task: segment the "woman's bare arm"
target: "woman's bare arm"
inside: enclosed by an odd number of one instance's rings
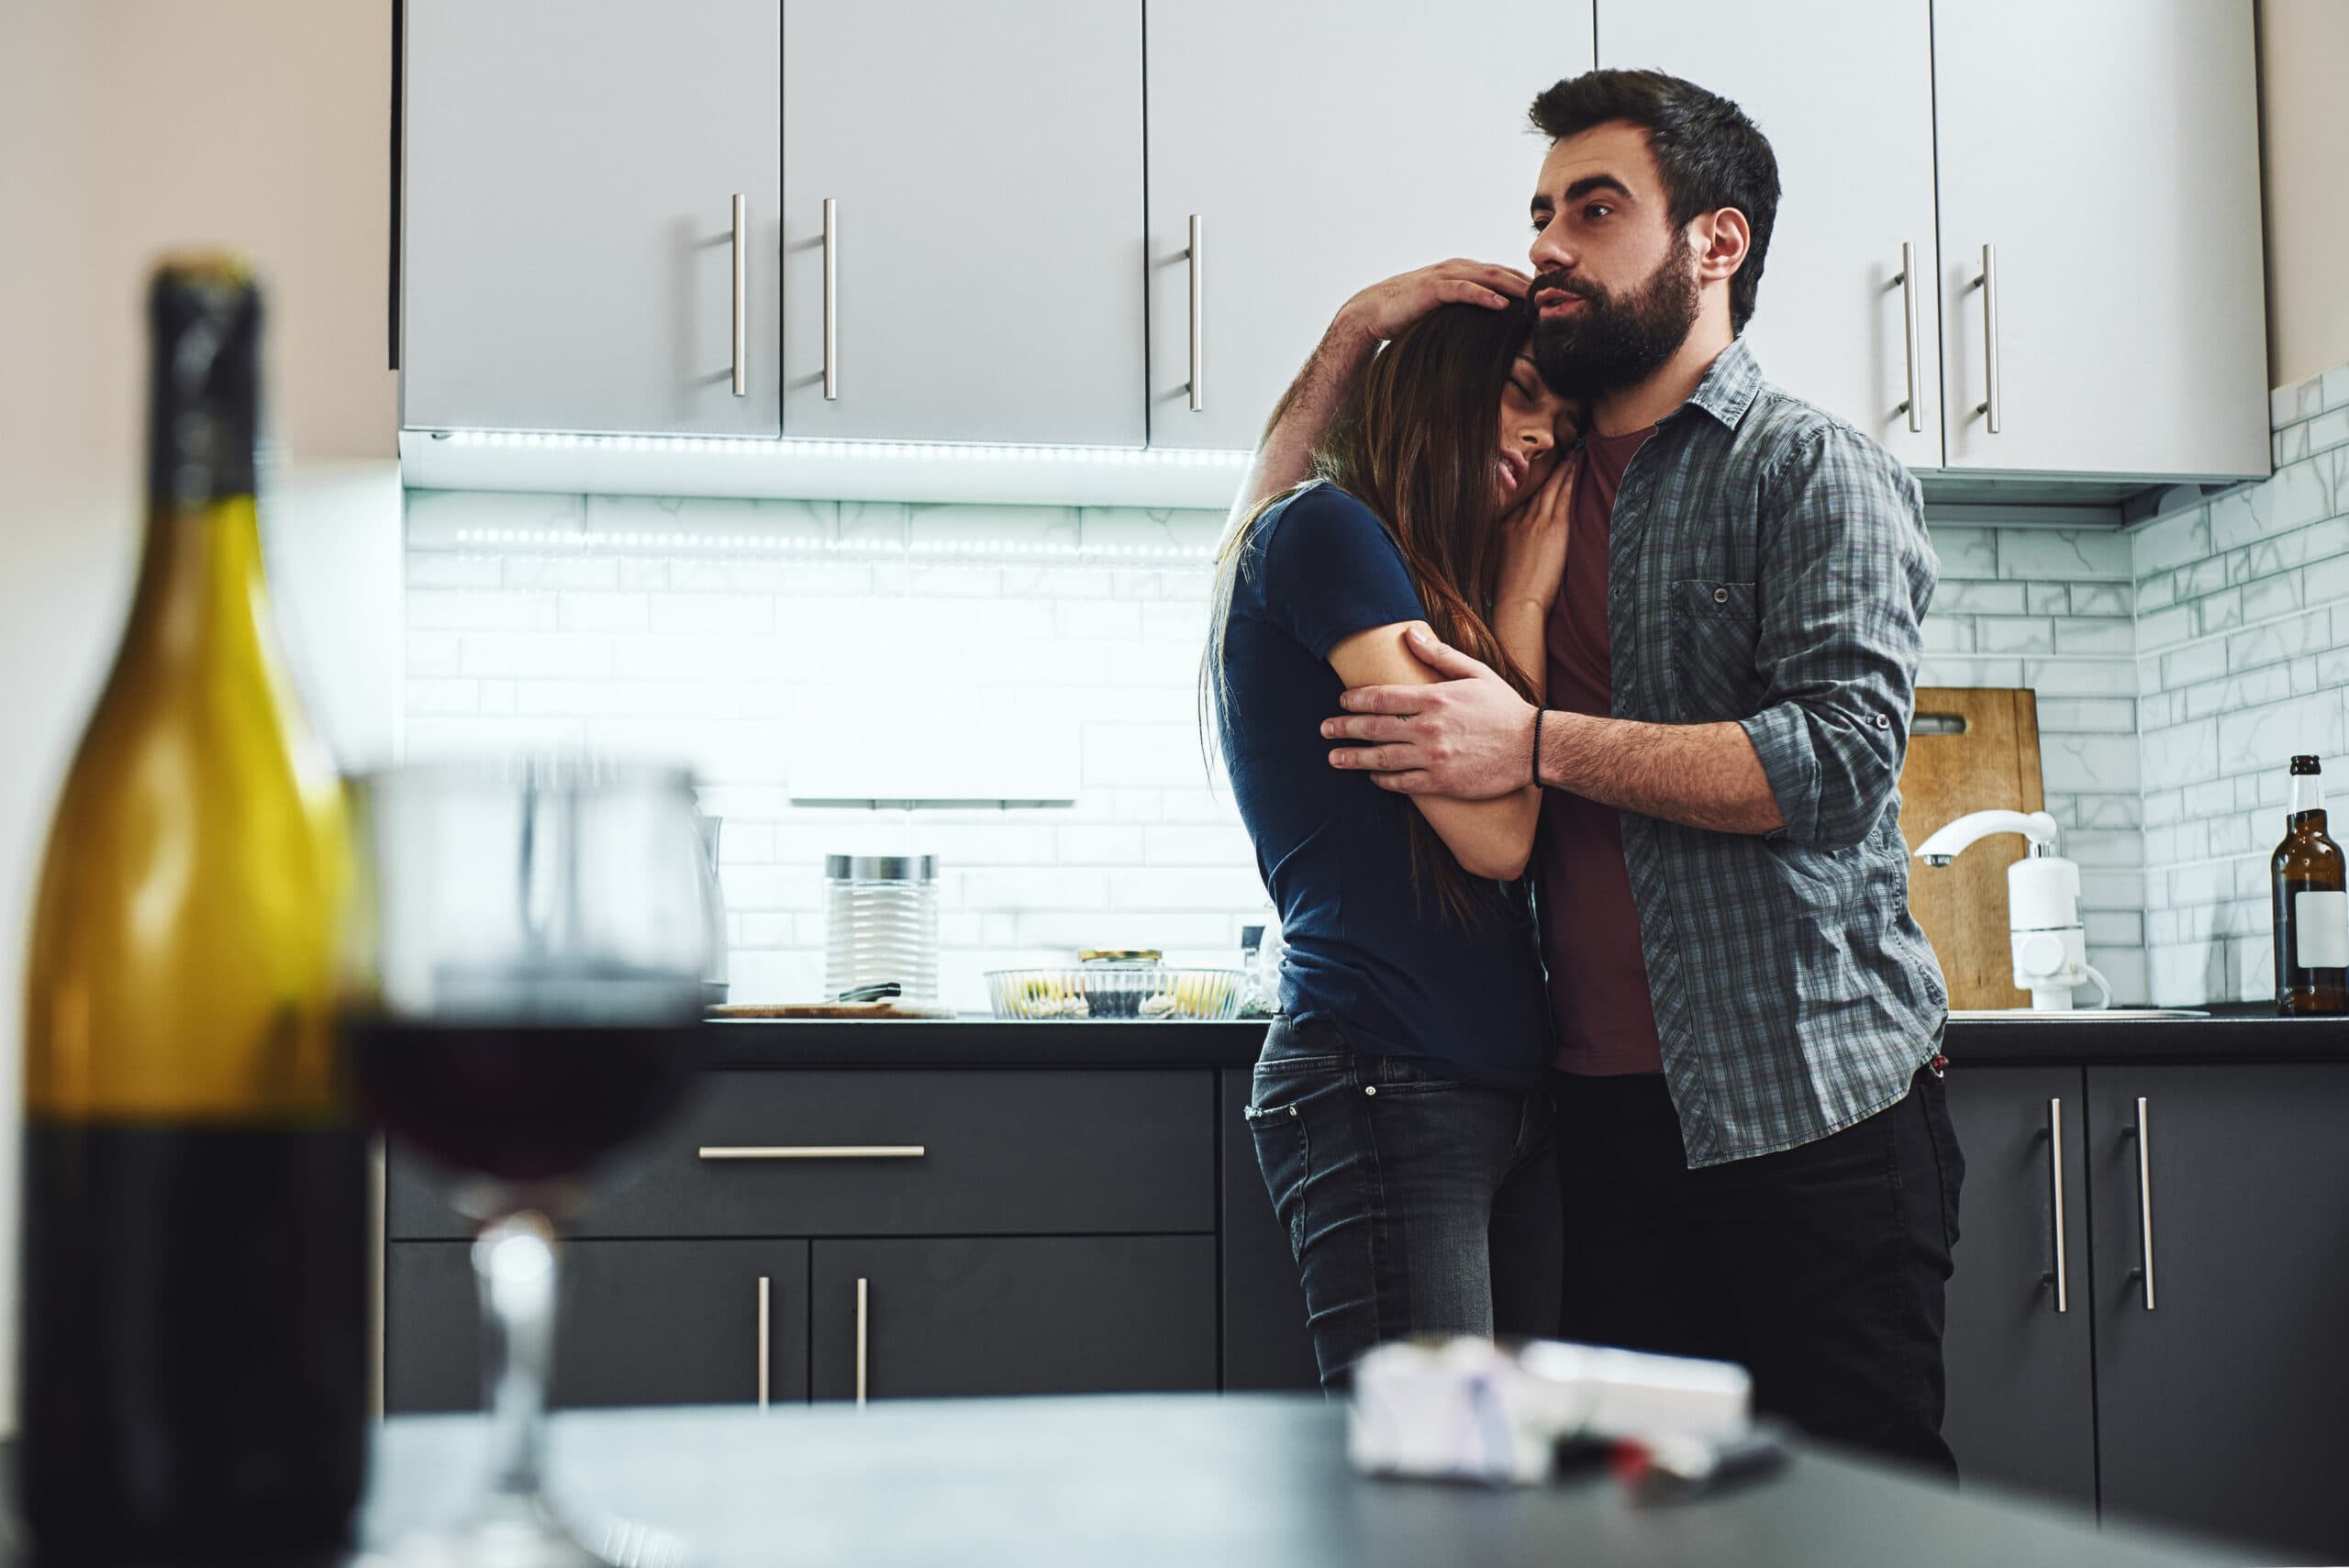
[[[1465,870],[1475,876],[1508,882],[1521,875],[1531,857],[1539,813],[1540,791],[1529,782],[1526,787],[1497,798],[1471,802],[1434,795],[1414,795],[1413,802]],[[1443,678],[1412,654],[1405,639],[1411,629],[1429,630],[1424,622],[1406,622],[1374,628],[1350,636],[1330,649],[1329,662],[1347,686],[1431,684]]]

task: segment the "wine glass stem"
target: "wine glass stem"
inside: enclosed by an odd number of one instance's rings
[[[472,1251],[480,1290],[488,1354],[485,1358],[486,1401],[490,1421],[491,1489],[498,1501],[536,1503],[540,1488],[544,1418],[552,1357],[556,1292],[556,1256],[551,1228],[539,1213],[525,1211],[498,1219],[482,1233]]]

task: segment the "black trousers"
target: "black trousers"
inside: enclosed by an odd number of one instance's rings
[[[1693,1170],[1687,1168],[1677,1118],[1660,1073],[1613,1077],[1554,1076],[1557,1140],[1566,1242],[1562,1332],[1567,1339],[1739,1362],[1753,1373],[1756,1406],[1817,1437],[1955,1476],[1955,1461],[1940,1433],[1945,1394],[1942,1340],[1963,1169],[1940,1078],[1921,1070],[1904,1100],[1849,1129],[1789,1151]]]

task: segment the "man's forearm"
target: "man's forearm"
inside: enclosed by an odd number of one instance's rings
[[[1615,807],[1715,831],[1761,835],[1783,827],[1782,816],[1753,743],[1739,724],[1658,725],[1561,711],[1540,714],[1540,782]]]
[[[1275,407],[1231,517],[1234,522],[1264,500],[1297,485],[1310,476],[1312,453],[1326,434],[1348,389],[1379,346],[1376,335],[1350,312],[1341,312]]]

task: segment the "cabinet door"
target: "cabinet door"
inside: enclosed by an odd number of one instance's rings
[[[1473,17],[1411,0],[1152,0],[1148,10],[1150,439],[1152,447],[1253,448],[1276,400],[1341,304],[1356,290],[1393,273],[1456,255],[1524,265],[1530,241],[1527,206],[1545,148],[1527,128],[1526,111],[1536,92],[1592,64],[1590,0],[1499,0]],[[1200,404],[1191,408],[1192,312],[1187,226],[1195,214],[1201,222]]]
[[[2096,1503],[2096,1438],[2081,1069],[2076,1068],[1966,1068],[1961,1062],[1948,1079],[1948,1104],[1965,1168],[1944,1345],[1948,1391],[1944,1430],[1965,1480],[1992,1482],[2044,1493],[2086,1508]],[[2063,1237],[2061,1291],[2056,1278],[2058,1229]]]
[[[2305,1560],[2349,1562],[2349,1492],[2342,1487],[2341,1393],[2349,1386],[2349,1340],[2341,1330],[2349,1294],[2349,1184],[2343,1183],[2342,1129],[2349,1123],[2349,1064],[2096,1068],[2087,1072],[2101,1492],[2107,1517],[2149,1518],[2277,1547]],[[2148,1195],[2153,1263],[2150,1293],[2144,1272]],[[2141,1099],[2146,1136],[2136,1137]]]
[[[963,0],[789,0],[785,20],[785,431],[796,437],[1141,446],[1143,438],[1141,0],[1027,0],[1016,6],[972,5]]]
[[[1947,449],[1951,467],[2154,476],[2263,475],[2269,470],[2261,217],[2252,0],[1965,0],[1933,6]],[[1995,246],[1998,431],[1988,429],[1983,248]]]
[[[1771,140],[1783,188],[1755,312],[1745,334],[1770,379],[1866,432],[1912,468],[1942,465],[1937,315],[1932,17],[1928,0],[1781,0],[1764,7],[1744,0],[1598,0],[1598,37],[1601,67],[1657,67],[1736,101]],[[1904,244],[1915,260],[1914,276],[1902,278]]]
[[[1318,1364],[1308,1320],[1308,1311],[1287,1234],[1275,1215],[1260,1168],[1244,1111],[1251,1093],[1251,1073],[1243,1068],[1220,1072],[1219,1109],[1221,1179],[1222,1387],[1227,1391],[1319,1388]]]
[[[818,1399],[853,1399],[859,1388],[860,1350],[866,1394],[870,1398],[1156,1391],[1205,1391],[1217,1387],[1214,1237],[818,1240],[813,1253],[813,1389]]]
[[[626,0],[409,0],[406,7],[402,422],[406,427],[769,435],[779,431],[781,372],[776,354],[781,191],[781,0],[705,0],[662,7]],[[735,248],[744,248],[743,394],[735,393]],[[737,241],[732,198],[745,197],[746,228]]]
[[[573,1241],[562,1248],[554,1392],[557,1406],[576,1407],[756,1402],[760,1387],[763,1310],[768,1398],[773,1402],[805,1402],[807,1386],[807,1241]],[[482,1399],[479,1311],[468,1242],[393,1242],[386,1260],[385,1404],[391,1413],[478,1408]]]

